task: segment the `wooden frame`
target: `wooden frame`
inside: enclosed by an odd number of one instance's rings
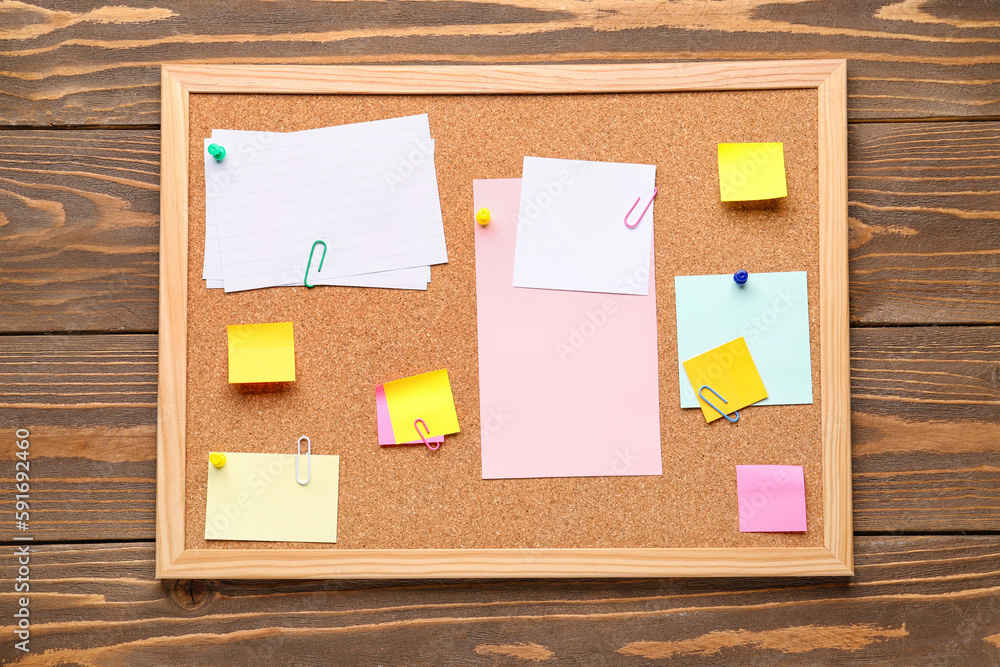
[[[849,326],[847,266],[846,62],[842,60],[661,64],[483,66],[270,66],[174,65],[162,67],[162,93],[159,372],[158,383],[156,569],[157,578],[366,578],[691,576],[853,575],[849,376]],[[822,547],[597,549],[341,550],[185,549],[185,467],[188,222],[189,93],[401,94],[460,94],[577,93],[782,89],[813,88],[818,89],[820,260],[820,375],[822,417],[824,543]]]

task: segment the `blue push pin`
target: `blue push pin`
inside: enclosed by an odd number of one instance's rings
[[[225,148],[217,144],[213,143],[208,146],[207,150],[210,155],[217,161],[221,162],[224,158],[226,154]]]
[[[748,279],[749,273],[745,270],[739,270],[734,274],[733,278],[736,284],[741,286],[745,285]]]

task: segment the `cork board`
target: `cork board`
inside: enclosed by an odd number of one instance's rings
[[[337,553],[469,554],[592,553],[812,553],[829,548],[829,458],[824,451],[824,402],[844,398],[824,394],[822,286],[821,87],[805,86],[785,89],[521,94],[255,94],[213,90],[188,93],[184,133],[187,191],[185,289],[184,357],[183,481],[182,554],[211,554],[213,563],[238,558],[312,552],[337,564]],[[654,236],[658,326],[663,476],[494,480],[481,479],[472,180],[519,177],[524,155],[658,164]],[[416,114],[429,114],[449,261],[434,268],[427,292],[335,287],[285,287],[228,294],[205,288],[203,279],[205,182],[200,147],[213,128],[282,132]],[[814,404],[770,407],[736,424],[706,424],[699,411],[679,409],[673,276],[732,272],[743,267],[752,273],[807,270]],[[337,544],[205,541],[207,459],[210,451],[293,452],[298,436],[310,435],[314,454],[341,455]],[[448,368],[462,429],[435,454],[422,447],[377,447],[374,390],[376,384],[440,368]],[[739,533],[734,466],[769,462],[804,466],[809,527],[806,533]],[[242,387],[227,383],[226,324],[294,321],[297,382],[279,386]],[[789,197],[768,204],[725,204],[719,201],[716,144],[723,141],[783,141]],[[344,576],[336,572],[270,571],[266,576]],[[535,574],[530,564],[514,573]],[[403,566],[395,576],[414,576]]]

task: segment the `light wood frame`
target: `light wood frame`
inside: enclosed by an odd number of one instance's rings
[[[174,65],[162,67],[162,96],[159,359],[157,452],[156,577],[161,578],[371,578],[685,576],[845,576],[853,574],[849,376],[849,331],[847,249],[846,61],[838,60],[661,64],[476,66],[292,66]],[[813,88],[818,89],[820,273],[820,372],[822,428],[824,544],[820,547],[732,548],[539,549],[365,549],[185,549],[186,335],[187,330],[189,101],[190,93],[381,94],[537,94],[784,89]]]

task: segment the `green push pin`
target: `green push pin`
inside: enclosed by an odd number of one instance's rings
[[[222,161],[226,154],[225,148],[217,144],[213,143],[208,146],[208,153],[218,161]]]

